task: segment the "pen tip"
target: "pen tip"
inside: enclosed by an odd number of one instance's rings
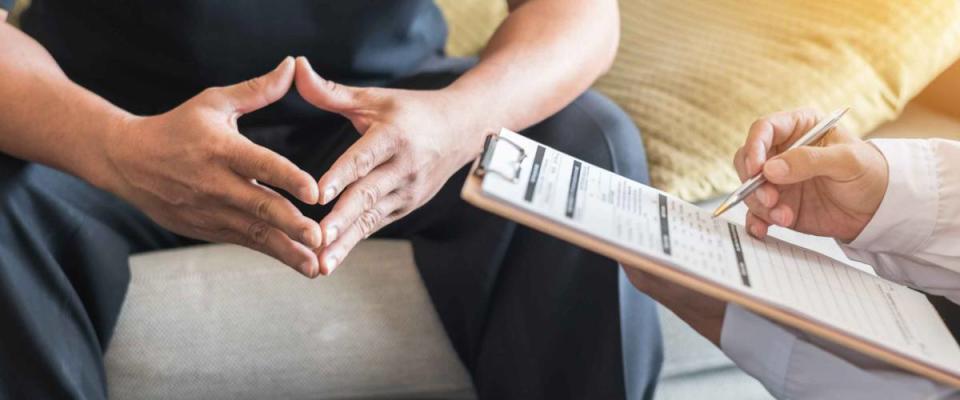
[[[725,202],[722,204],[714,210],[712,215],[714,217],[712,218],[716,218],[725,212],[729,206],[728,207],[728,203]]]

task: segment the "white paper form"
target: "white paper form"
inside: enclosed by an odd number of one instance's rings
[[[487,174],[481,186],[484,195],[606,242],[761,300],[776,307],[835,328],[875,344],[950,371],[960,371],[960,349],[935,310],[922,294],[851,267],[825,256],[773,238],[761,241],[746,234],[742,226],[713,218],[707,211],[646,186],[546,147],[505,129],[500,135],[523,148],[527,156],[517,165],[518,150],[503,141],[498,142],[490,164],[491,168],[519,168],[518,180]]]

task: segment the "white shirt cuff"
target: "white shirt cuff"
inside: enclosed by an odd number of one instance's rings
[[[785,384],[791,356],[794,346],[797,341],[797,335],[792,331],[755,314],[733,303],[728,303],[721,332],[721,350],[737,364],[743,371],[757,379],[777,398],[785,398]]]
[[[875,139],[870,141],[886,158],[889,176],[886,192],[876,213],[860,234],[853,242],[842,246],[851,258],[860,259],[856,251],[883,252],[910,254],[923,245],[933,234],[937,219],[938,187],[936,164],[931,143],[927,140]]]

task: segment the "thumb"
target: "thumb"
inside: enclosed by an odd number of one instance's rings
[[[340,114],[345,113],[357,107],[357,88],[338,84],[322,78],[315,72],[307,59],[301,56],[296,59],[296,87],[301,96],[308,102],[321,109]]]
[[[862,155],[858,147],[844,144],[823,147],[805,146],[789,150],[766,162],[763,167],[763,174],[771,182],[775,184],[791,184],[805,181],[817,177],[825,177],[841,182],[853,180],[860,176],[865,168]]]
[[[223,88],[223,92],[226,96],[229,106],[241,114],[245,114],[265,107],[281,99],[290,89],[294,76],[294,59],[288,56],[272,71],[264,75],[236,84]]]

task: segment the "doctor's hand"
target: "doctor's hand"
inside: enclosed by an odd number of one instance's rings
[[[235,243],[266,253],[309,277],[318,276],[319,263],[313,249],[321,244],[321,232],[317,223],[302,215],[291,202],[264,184],[286,191],[305,203],[316,204],[319,192],[313,177],[282,156],[253,143],[237,131],[237,119],[242,115],[264,107],[280,99],[292,86],[295,66],[293,58],[288,58],[269,74],[233,86],[208,89],[171,111],[157,116],[128,118],[103,142],[102,157],[104,174],[93,181],[99,186],[127,200],[160,225],[179,234],[207,241]]]
[[[725,315],[726,302],[706,295],[633,267],[624,265],[622,268],[633,286],[667,308],[693,328],[700,334],[719,347]]]
[[[736,152],[734,164],[742,182],[761,172],[768,181],[744,201],[749,209],[746,225],[750,233],[759,238],[766,236],[769,225],[777,225],[813,235],[826,236],[847,242],[854,240],[871,219],[878,208],[887,188],[888,173],[885,159],[878,149],[848,132],[839,126],[824,136],[818,145],[806,146],[786,151],[790,145],[818,122],[820,116],[814,110],[804,110],[776,113],[758,120],[751,126],[745,144]]]
[[[320,221],[325,244],[320,252],[321,272],[326,275],[335,269],[358,242],[421,206],[434,196],[451,176],[475,157],[483,139],[483,130],[470,124],[482,110],[474,110],[456,104],[456,99],[442,90],[409,90],[350,87],[322,79],[312,68],[306,58],[297,58],[296,85],[302,97],[318,108],[342,115],[350,120],[361,137],[339,157],[318,182],[321,205],[337,200],[331,212]]]

